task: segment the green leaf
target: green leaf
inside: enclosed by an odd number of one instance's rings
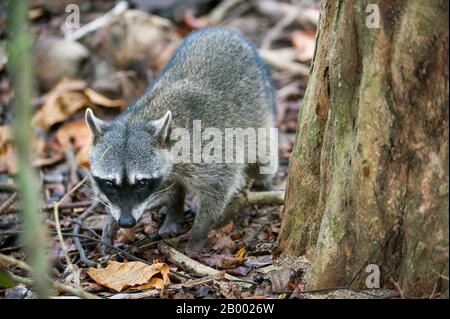
[[[0,287],[7,288],[9,288],[15,285],[15,283],[9,275],[7,271],[1,268],[0,269]]]

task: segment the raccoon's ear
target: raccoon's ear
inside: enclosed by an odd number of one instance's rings
[[[163,117],[152,122],[152,124],[154,131],[154,136],[155,140],[158,145],[163,146],[166,140],[171,122],[172,118],[172,114],[171,111],[167,111],[165,115]]]
[[[88,126],[91,132],[93,139],[93,144],[97,144],[98,140],[103,134],[108,125],[106,122],[98,118],[94,115],[92,110],[89,108],[87,108],[85,114],[85,119]]]

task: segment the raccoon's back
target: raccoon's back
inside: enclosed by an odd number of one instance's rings
[[[173,81],[188,78],[195,79],[199,81],[206,81],[211,85],[224,90],[229,89],[233,89],[236,84],[244,82],[248,84],[269,81],[267,68],[259,57],[253,45],[239,33],[225,28],[207,28],[193,33],[186,38],[165,67],[162,72],[162,76]]]
[[[160,77],[150,86],[134,112],[139,112],[146,117],[153,117],[162,116],[167,110],[171,110],[173,114],[173,120],[177,126],[191,127],[193,120],[201,120],[207,126],[220,128],[233,127],[260,127],[273,126],[273,121],[275,110],[275,101],[272,87],[270,81],[270,73],[254,47],[246,38],[239,33],[225,28],[207,28],[193,33],[184,40],[162,71]],[[144,112],[137,111],[143,106]]]

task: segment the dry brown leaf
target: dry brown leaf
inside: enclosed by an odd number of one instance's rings
[[[47,131],[53,125],[64,121],[83,108],[94,104],[105,107],[122,107],[126,104],[124,100],[112,100],[93,90],[87,87],[87,83],[85,81],[68,78],[64,78],[55,86],[56,87],[43,97],[44,103],[42,107],[36,112],[32,120],[33,126],[41,128]]]
[[[86,107],[90,102],[87,96],[83,94],[82,90],[86,87],[86,82],[67,78],[64,78],[57,84],[55,88],[44,97],[44,104],[35,114],[32,119],[32,125],[43,129],[47,130],[54,124],[67,120],[72,115],[84,107]]]
[[[89,156],[90,144],[83,146],[76,154],[75,156],[75,160],[78,165],[83,167],[88,168],[90,167],[89,162]]]
[[[149,265],[138,261],[119,263],[121,262],[110,261],[107,267],[99,269],[93,268],[89,268],[86,273],[97,283],[117,292],[119,292],[130,288],[142,290],[152,288],[162,289],[166,285],[170,283],[169,275],[169,268],[167,264],[163,263],[156,263]]]
[[[102,106],[107,107],[123,107],[126,103],[123,99],[115,100],[110,99],[103,95],[89,88],[84,89],[84,94],[89,98],[92,103]]]
[[[66,149],[69,145],[73,145],[77,149],[82,149],[85,145],[89,145],[91,141],[91,136],[90,131],[86,124],[84,120],[78,119],[67,123],[60,127],[55,134],[55,138],[58,143],[62,148],[62,149]]]
[[[4,172],[8,173],[13,174],[17,171],[16,161],[14,152],[12,144],[12,136],[10,126],[6,125],[2,125],[0,128],[0,173],[4,173]]]
[[[291,37],[292,43],[296,50],[296,55],[297,59],[301,62],[305,62],[310,60],[313,58],[315,45],[315,36],[316,30],[297,30],[291,33]]]
[[[89,167],[89,158],[88,158],[91,141],[91,136],[90,131],[86,124],[84,120],[80,119],[79,120],[75,120],[65,124],[59,128],[55,134],[55,138],[62,150],[67,149],[71,144],[76,150],[75,159],[78,165],[85,167]]]
[[[12,130],[11,126],[7,125],[0,125],[0,173],[16,174],[17,170],[17,161],[15,152],[12,140]],[[45,148],[45,141],[41,138],[35,135],[34,134],[32,138],[31,149],[34,158],[35,157],[41,156]]]

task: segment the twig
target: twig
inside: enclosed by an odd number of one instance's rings
[[[63,238],[61,228],[59,217],[59,211],[57,202],[54,202],[54,210],[55,226],[58,238],[60,242],[61,246],[62,249],[65,256],[66,262],[68,269],[69,272],[72,272],[73,270],[74,269],[69,256],[68,253],[68,249]]]
[[[284,17],[277,22],[274,27],[269,30],[269,31],[263,39],[261,45],[261,49],[266,50],[271,48],[273,42],[280,34],[284,29],[293,23],[296,19],[300,10],[296,7],[292,7],[294,8],[292,10],[287,12]]]
[[[404,293],[400,286],[398,282],[397,282],[391,278],[390,277],[391,284],[392,282],[395,287],[397,291],[400,296],[401,299],[404,299],[405,298]]]
[[[82,224],[83,220],[88,216],[95,210],[98,205],[98,201],[94,201],[90,207],[83,213],[77,218],[76,222],[77,222],[75,226],[74,227],[73,233],[77,235],[79,234],[80,228],[80,224]],[[74,239],[76,247],[78,251],[80,258],[81,262],[86,265],[91,267],[95,267],[97,264],[94,262],[88,259],[83,248],[79,238],[75,237]]]
[[[224,211],[220,224],[232,217],[236,212],[245,207],[251,205],[263,206],[276,205],[283,205],[284,201],[285,191],[270,191],[266,192],[249,192],[235,198],[231,202]]]
[[[261,49],[258,51],[261,56],[266,62],[268,64],[276,69],[289,72],[293,74],[304,76],[309,76],[309,67],[305,65],[291,60],[286,57],[283,49],[271,50],[265,50]]]
[[[17,186],[13,184],[5,183],[0,183],[0,191],[5,192],[16,192],[17,190]]]
[[[89,175],[87,175],[79,182],[67,193],[57,202],[56,203],[58,207],[58,209],[60,205],[74,192],[84,184],[89,177]]]
[[[72,294],[81,298],[88,299],[101,299],[101,298],[92,294],[87,292],[80,288],[74,288],[55,281],[51,281],[53,287],[59,291],[67,293]],[[32,272],[32,268],[26,263],[22,261],[16,259],[10,256],[7,256],[3,254],[0,254],[0,261],[12,265],[16,266],[28,272]],[[9,273],[12,280],[26,285],[33,285],[33,280],[24,277],[18,276],[10,272]]]
[[[232,8],[236,6],[242,2],[244,2],[244,0],[226,0],[224,1],[223,1],[214,8],[204,19],[208,24],[218,24]]]
[[[64,159],[64,155],[62,153],[58,153],[58,154],[52,156],[48,158],[39,158],[32,161],[32,166],[36,168],[44,167],[45,166],[49,166],[57,163]]]
[[[255,8],[258,13],[268,16],[275,20],[279,20],[286,16],[290,12],[294,11],[298,7],[295,5],[277,1],[269,0],[257,0]],[[312,8],[302,7],[301,10],[298,10],[297,15],[295,19],[297,23],[305,28],[317,27],[319,19],[319,11]]]
[[[183,254],[177,250],[167,244],[161,241],[158,245],[160,252],[164,254],[169,260],[181,268],[201,275],[208,276],[217,276],[221,275],[221,272],[217,270],[204,265]],[[238,282],[245,288],[250,288],[253,284],[249,282],[230,275],[225,273],[224,278],[230,281]]]
[[[87,180],[88,176],[86,176],[58,201],[53,203],[54,210],[55,226],[58,238],[60,242],[62,250],[63,250],[68,268],[70,272],[73,270],[73,266],[68,255],[68,250],[63,238],[60,224],[59,215],[59,205],[65,200],[77,189],[82,186],[83,183]]]
[[[130,293],[123,293],[115,294],[109,297],[106,298],[110,299],[140,299],[152,297],[156,297],[160,295],[162,291],[155,289],[151,289],[142,292]]]
[[[92,201],[88,200],[90,201],[84,201],[69,203],[59,205],[59,209],[62,210],[67,209],[82,208],[89,207],[92,203]],[[54,204],[49,204],[51,205],[45,205],[40,208],[41,210],[50,211],[54,209]],[[20,209],[9,209],[4,212],[6,214],[11,214],[20,212]]]
[[[6,211],[7,211],[8,208],[15,202],[17,197],[17,193],[16,192],[8,198],[0,207],[0,215]]]
[[[92,32],[101,27],[107,23],[111,17],[118,15],[124,12],[128,9],[128,3],[125,1],[120,1],[109,11],[104,15],[79,28],[72,32],[67,32],[65,35],[65,39],[73,41],[76,41],[82,38],[86,35]]]

